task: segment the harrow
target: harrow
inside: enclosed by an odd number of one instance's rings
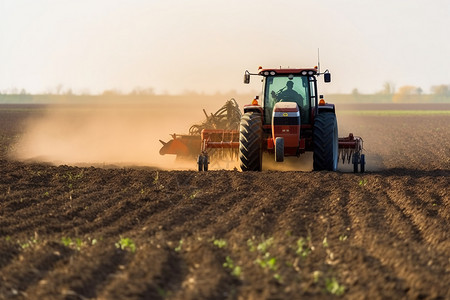
[[[236,101],[232,98],[225,103],[220,109],[210,115],[203,109],[205,116],[205,120],[200,124],[192,125],[189,129],[189,134],[172,134],[172,140],[165,142],[160,140],[163,146],[159,151],[160,155],[172,154],[177,156],[177,159],[181,158],[190,159],[196,158],[200,170],[208,170],[208,166],[211,158],[217,163],[220,161],[228,165],[231,161],[237,161],[239,144],[239,126],[242,114]]]

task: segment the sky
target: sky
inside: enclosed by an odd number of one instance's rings
[[[426,94],[432,85],[450,84],[450,0],[384,0],[372,1],[350,0],[279,1],[269,0],[189,0],[0,0],[0,92],[15,89],[24,89],[30,93],[54,92],[58,86],[64,91],[70,89],[75,93],[98,93],[113,89],[127,93],[136,88],[152,88],[157,93],[179,94],[188,91],[210,93],[234,91],[244,93],[261,89],[259,79],[255,76],[249,86],[242,83],[245,70],[255,73],[259,67],[313,67],[317,64],[319,48],[321,71],[328,69],[332,75],[332,83],[320,85],[324,93],[349,93],[355,89],[362,93],[374,93],[382,90],[386,81],[398,88],[405,85],[420,86]]]

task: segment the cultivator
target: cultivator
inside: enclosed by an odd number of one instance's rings
[[[208,166],[212,157],[216,163],[223,162],[227,165],[232,161],[235,161],[238,155],[239,139],[239,127],[241,116],[241,112],[235,99],[230,99],[217,111],[213,114],[208,115],[203,108],[206,119],[200,124],[192,125],[189,130],[189,134],[171,134],[172,138],[169,142],[159,141],[164,145],[160,150],[160,155],[170,154],[175,155],[179,158],[193,159],[197,156],[197,162],[200,170],[208,170]]]
[[[361,173],[365,172],[365,156],[362,152],[363,148],[363,139],[350,133],[348,137],[338,138],[339,155],[339,159],[342,160],[342,163],[352,163],[354,168],[354,172],[357,173],[358,171],[358,165],[360,165],[360,169]]]

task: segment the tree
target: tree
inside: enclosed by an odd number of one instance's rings
[[[433,86],[431,87],[431,91],[434,95],[439,96],[450,96],[450,85],[436,85],[438,86]]]
[[[122,92],[120,90],[114,89],[109,89],[111,90],[106,90],[101,94],[104,96],[117,96],[122,95]]]
[[[150,87],[146,88],[136,87],[128,94],[130,95],[137,96],[141,96],[154,95],[155,93],[153,88]]]
[[[394,94],[393,98],[393,102],[411,102],[416,97],[414,96],[420,95],[420,94],[422,90],[420,87],[411,86],[407,85],[409,86],[403,86],[399,88],[398,92]]]
[[[395,84],[391,82],[387,81],[383,84],[383,88],[380,92],[381,94],[386,95],[393,95],[395,92]]]

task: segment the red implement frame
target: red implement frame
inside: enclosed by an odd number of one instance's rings
[[[201,132],[202,152],[206,153],[208,148],[239,148],[239,131],[233,130],[208,129],[207,129],[203,129]]]
[[[355,136],[351,132],[348,137],[340,138],[338,139],[339,149],[339,156],[343,163],[348,162],[346,163],[350,163],[353,157],[355,156],[359,157],[361,154],[362,149],[363,151],[363,141],[361,137]]]

